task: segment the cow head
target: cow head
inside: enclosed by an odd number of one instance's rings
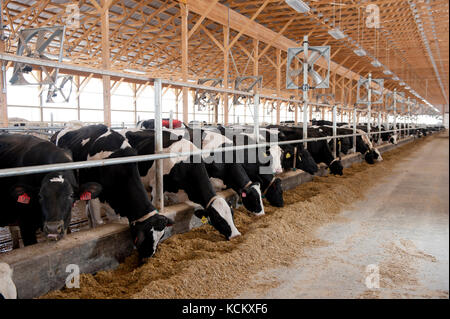
[[[389,139],[389,142],[395,145],[397,144],[398,137],[397,134],[393,134],[395,135],[391,135]]]
[[[272,157],[270,165],[271,165],[272,171],[272,172],[276,174],[281,173],[283,172],[282,163],[283,152],[281,148],[277,145],[273,145],[269,147],[269,152]]]
[[[343,166],[340,160],[340,159],[337,158],[331,162],[329,166],[330,172],[330,173],[334,175],[338,175],[342,176],[343,174]]]
[[[339,151],[340,152],[346,155],[348,154],[348,152],[352,147],[351,142],[349,138],[342,138],[337,140],[337,147]]]
[[[200,209],[195,211],[195,215],[199,218],[206,217],[209,223],[224,236],[228,240],[241,235],[241,234],[237,229],[234,223],[233,218],[234,214],[233,210],[223,198],[215,196],[206,208],[207,209]]]
[[[297,151],[297,157],[296,168],[300,169],[312,175],[318,171],[318,167],[312,156],[309,152],[309,151],[305,149],[302,149]]]
[[[74,202],[82,197],[88,197],[91,199],[98,197],[102,189],[100,185],[96,183],[87,183],[78,188],[75,178],[72,171],[66,171],[62,172],[53,172],[45,175],[41,182],[41,186],[36,196],[32,191],[28,191],[26,186],[20,185],[16,185],[13,189],[13,195],[19,203],[27,205],[32,201],[34,196],[38,197],[39,202],[42,213],[43,230],[48,239],[53,240],[58,240],[62,238],[66,232],[71,220],[71,212]]]
[[[370,164],[374,164],[374,154],[371,150],[367,150],[365,154],[364,153],[364,158],[367,163]]]
[[[133,240],[136,247],[138,251],[139,257],[141,261],[146,261],[146,259],[152,257],[156,251],[158,245],[165,232],[165,228],[173,225],[173,221],[165,216],[160,214],[158,214],[154,211],[157,214],[151,214],[151,217],[144,220],[130,223],[130,228]]]
[[[243,204],[245,208],[254,214],[258,216],[260,215],[264,215],[264,208],[262,200],[262,196],[261,192],[260,183],[256,182],[251,184],[240,192],[240,196]]]
[[[264,195],[271,205],[277,207],[284,207],[283,192],[280,178],[274,178],[270,184],[267,187],[264,192]]]

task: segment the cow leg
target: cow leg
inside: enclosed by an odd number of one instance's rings
[[[11,235],[12,243],[12,247],[13,249],[17,249],[20,248],[20,230],[18,226],[9,226],[9,230]]]
[[[101,217],[101,204],[99,200],[97,199],[93,199],[88,201],[87,200],[86,209],[86,214],[89,221],[89,226],[92,228],[98,227],[100,225],[104,224],[104,223]]]

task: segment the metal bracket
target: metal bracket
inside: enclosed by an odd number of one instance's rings
[[[383,102],[384,79],[371,79],[370,81],[378,84],[379,88],[378,90],[372,89],[374,88],[369,87],[369,79],[366,79],[362,78],[358,80],[357,91],[357,104],[382,104]],[[368,92],[370,88],[372,97],[374,94],[379,97],[378,98],[377,100],[373,101],[369,101],[368,98]],[[366,90],[366,94],[362,97],[362,89]]]
[[[195,94],[194,106],[198,106],[198,110],[200,111],[208,109],[208,106],[212,110],[219,105],[221,95],[217,92],[209,91],[198,89],[196,89]],[[223,79],[219,78],[206,78],[204,79],[199,79],[197,84],[201,85],[205,85],[213,87],[223,87]]]
[[[297,56],[301,55],[304,51],[304,47],[292,48],[288,48],[288,54],[286,76],[286,89],[299,89],[304,90],[323,88],[329,88],[330,68],[330,46],[312,46],[308,48],[308,57],[307,62]],[[327,63],[327,71],[324,78],[314,69],[315,63],[321,58]],[[303,83],[303,79],[302,75],[305,64],[307,64],[308,72],[308,76],[312,79],[314,84],[310,87],[308,83]],[[301,66],[300,69],[296,69],[294,65],[294,58],[299,61]],[[296,83],[296,79],[298,79],[297,85]]]
[[[18,34],[19,39],[17,47],[16,55],[47,60],[52,60],[49,56],[55,56],[59,62],[62,62],[63,56],[63,49],[65,33],[65,26],[56,26],[52,27],[47,27],[24,29],[20,30]],[[45,66],[38,66],[44,77],[39,81],[30,76],[28,81],[24,76],[33,70],[33,66],[23,63],[16,62],[14,66],[13,74],[10,80],[11,85],[48,85],[47,103],[54,103],[53,98],[60,94],[66,103],[70,98],[72,90],[73,76],[59,76],[59,68],[54,68],[50,73]],[[50,43],[58,48],[58,55],[52,54],[49,50]]]
[[[243,76],[241,77],[236,77],[235,81],[234,82],[234,89],[240,91],[249,92],[253,90],[257,84],[259,89],[263,88],[262,87],[262,83],[263,77],[261,76]],[[250,97],[248,96],[234,95],[233,102],[234,105],[243,105],[247,103]],[[247,85],[243,86],[245,81]]]

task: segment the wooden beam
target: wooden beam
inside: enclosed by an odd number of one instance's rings
[[[224,86],[225,88],[229,88],[229,81],[228,77],[229,69],[229,28],[226,26],[223,27],[224,43],[224,76],[223,74],[224,82]],[[223,101],[224,113],[224,120],[223,118],[224,125],[228,125],[229,115],[228,113],[229,109],[229,97],[227,93],[226,94],[225,92]]]
[[[188,20],[189,10],[187,4],[180,3],[181,13],[181,44],[182,66],[182,77],[183,81],[187,82],[188,78]],[[183,90],[183,122],[187,124],[189,122],[188,109],[188,105],[189,91],[187,87],[183,87],[182,92]]]
[[[111,64],[110,55],[109,27],[109,7],[108,5],[109,1],[105,0],[101,0],[102,7],[106,9],[101,11],[101,29],[102,39],[101,43],[102,49],[102,67],[105,69],[110,69]],[[111,80],[110,76],[102,76],[103,84],[103,95],[104,117],[104,122],[106,126],[111,126]],[[90,2],[97,3],[93,0]]]
[[[282,63],[281,58],[281,49],[276,49],[276,62],[277,66],[276,75],[276,91],[278,96],[280,96],[281,90],[281,67]],[[279,100],[277,103],[276,116],[276,124],[280,124],[280,122],[281,102]]]
[[[219,3],[212,8],[210,13],[207,16],[208,19],[225,26],[229,24],[229,27],[239,32],[239,37],[242,35],[246,35],[254,39],[256,39],[267,44],[272,43],[272,46],[278,49],[285,51],[289,48],[294,47],[299,47],[301,44],[290,39],[258,23],[231,9]],[[189,6],[190,10],[201,15],[208,9],[210,2],[209,0],[198,0],[194,1],[190,1]],[[356,80],[360,78],[359,74],[351,71],[345,75],[349,78]],[[348,70],[344,67],[340,66],[336,70],[337,74],[340,75]],[[318,61],[317,65],[325,69],[326,65],[322,61]],[[337,64],[331,60],[331,68],[336,68]],[[238,37],[236,36],[230,45],[233,45],[237,41]],[[260,7],[254,16],[261,11]],[[276,39],[275,43],[272,39]]]
[[[5,69],[4,72],[6,72],[6,63],[2,62],[1,68],[2,66],[2,74],[0,74],[0,124],[3,128],[8,126],[8,120],[7,99],[7,92],[6,88],[8,83],[4,83],[3,78],[3,68]],[[2,39],[3,39],[4,29],[0,30],[0,53],[6,52],[5,51],[5,43]]]

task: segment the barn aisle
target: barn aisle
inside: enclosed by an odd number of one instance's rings
[[[345,221],[332,223],[321,227],[316,235],[329,244],[325,247],[311,248],[291,266],[273,269],[258,274],[253,280],[260,290],[244,291],[238,298],[449,298],[449,169],[449,141],[447,135],[437,137],[413,153],[411,157],[394,167],[392,174],[386,177],[369,192],[366,200],[356,202],[353,208],[342,213]]]

